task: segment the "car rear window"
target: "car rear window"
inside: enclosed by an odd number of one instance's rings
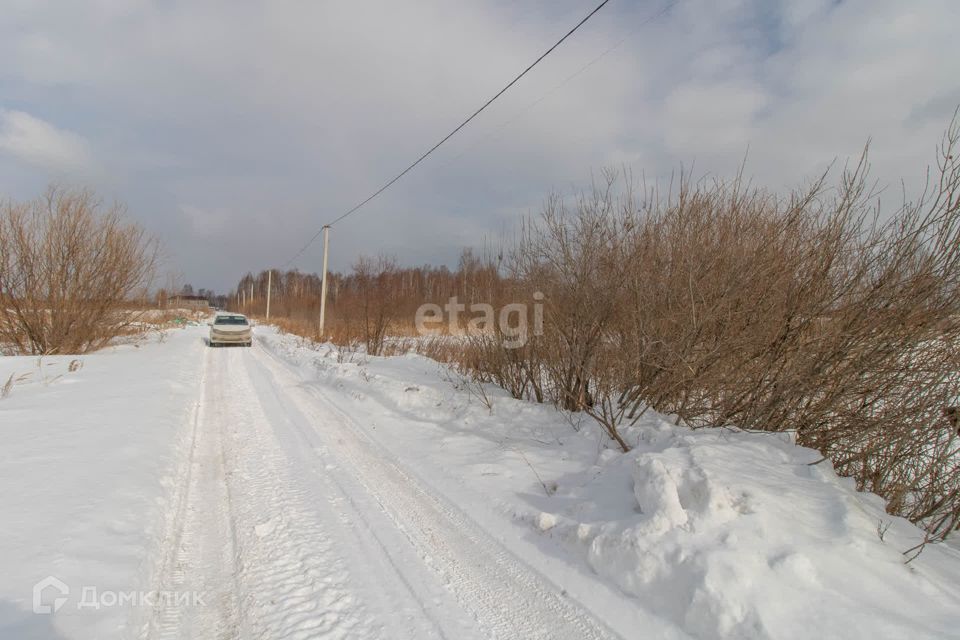
[[[215,321],[215,324],[222,325],[247,325],[248,323],[246,318],[241,316],[218,316]]]

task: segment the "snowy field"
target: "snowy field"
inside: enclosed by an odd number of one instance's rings
[[[625,456],[612,449],[589,421],[511,399],[499,389],[466,389],[434,362],[419,356],[344,358],[331,348],[305,349],[298,339],[257,326],[254,348],[206,349],[203,326],[168,331],[165,341],[120,347],[80,358],[0,358],[0,382],[16,379],[0,411],[0,638],[571,638],[945,638],[960,634],[960,554],[950,545],[930,546],[908,566],[900,553],[923,538],[911,523],[887,515],[879,498],[857,492],[813,451],[792,446],[783,435],[678,429],[654,414],[627,434],[637,449]]]

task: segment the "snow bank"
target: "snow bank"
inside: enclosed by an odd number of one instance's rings
[[[866,638],[945,637],[955,632],[960,618],[960,557],[950,549],[930,546],[916,562],[905,567],[902,551],[919,541],[920,532],[907,521],[885,514],[881,498],[855,491],[851,482],[836,476],[816,452],[793,445],[781,434],[738,433],[727,430],[688,431],[656,417],[633,434],[638,448],[606,465],[591,481],[569,490],[550,533],[582,552],[593,570],[645,604],[668,614],[694,636],[704,638],[798,638],[821,637]],[[619,511],[596,500],[597,495],[622,495]],[[632,487],[632,496],[625,496],[625,487]]]
[[[12,376],[16,382],[0,403],[0,638],[137,638],[148,607],[121,605],[106,595],[103,608],[79,607],[85,587],[115,594],[149,590],[156,568],[151,563],[168,524],[165,519],[189,429],[203,358],[202,328],[168,332],[163,345],[154,340],[138,346],[126,345],[79,357],[0,357],[0,387]],[[51,576],[70,588],[64,603],[54,615],[33,613],[33,586]],[[53,586],[44,590],[42,604],[51,605],[60,595]]]
[[[492,409],[434,362],[418,356],[345,359],[327,346],[312,351],[294,337],[260,334],[266,346],[301,369],[303,378],[339,390],[369,434],[391,449],[412,473],[460,506],[515,553],[619,629],[644,628],[631,624],[630,609],[652,613],[666,621],[662,629],[646,629],[645,637],[684,636],[702,638],[939,638],[955,636],[960,623],[960,554],[946,545],[929,546],[917,560],[905,566],[902,552],[922,540],[922,532],[907,521],[887,515],[879,497],[857,492],[849,480],[839,478],[817,452],[794,445],[786,434],[758,434],[715,429],[691,431],[652,414],[625,435],[636,448],[627,455],[614,450],[589,420],[509,398],[501,389],[486,387]]]

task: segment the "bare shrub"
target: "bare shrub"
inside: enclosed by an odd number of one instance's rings
[[[382,352],[390,323],[397,318],[398,299],[396,290],[391,285],[391,275],[397,270],[396,261],[383,255],[376,258],[361,257],[353,267],[359,298],[359,318],[363,340],[368,355],[378,355]]]
[[[676,194],[663,198],[645,189],[639,202],[629,184],[615,196],[613,175],[576,200],[573,211],[558,197],[549,198],[539,220],[526,224],[511,257],[511,287],[525,294],[537,290],[545,293],[545,331],[521,350],[509,351],[495,334],[467,344],[460,363],[522,398],[538,380],[547,398],[562,408],[590,413],[625,451],[629,447],[620,434],[621,424],[634,421],[649,407],[693,427],[728,426],[754,430],[795,430],[799,443],[821,450],[841,474],[855,478],[859,487],[885,496],[890,511],[926,526],[930,540],[942,539],[960,523],[960,477],[956,421],[943,411],[960,398],[960,296],[960,169],[954,155],[960,132],[955,124],[947,132],[939,156],[937,177],[924,195],[882,220],[869,180],[866,154],[830,188],[825,177],[785,198],[746,185],[741,179],[696,183],[682,177]]]
[[[441,341],[439,346],[429,346],[419,349],[421,353],[445,362],[453,362],[460,373],[469,375],[478,382],[494,383],[508,391],[515,398],[543,402],[546,398],[544,389],[546,369],[541,354],[542,342],[535,336],[529,336],[525,344],[518,347],[496,326],[484,332],[477,332],[457,337],[456,341]]]
[[[443,373],[446,380],[455,390],[465,392],[468,398],[478,400],[492,415],[494,405],[493,400],[487,392],[483,382],[479,380],[473,372],[465,374],[456,372],[455,370],[445,369]]]
[[[123,206],[116,204],[106,208],[91,191],[51,187],[43,197],[24,203],[9,201],[0,204],[0,341],[15,352],[28,354],[83,353],[100,348],[131,326],[137,320],[138,314],[124,307],[126,301],[142,293],[149,284],[156,264],[157,243],[135,224],[125,221]]]
[[[526,221],[508,259],[509,281],[506,293],[511,300],[542,299],[544,320],[538,324],[533,317],[527,319],[527,327],[542,325],[542,334],[527,334],[525,344],[519,347],[504,338],[499,327],[488,335],[476,336],[470,344],[465,365],[508,390],[515,397],[552,402],[564,410],[591,412],[594,406],[593,385],[598,362],[605,350],[606,329],[619,308],[622,287],[629,264],[629,237],[635,222],[631,194],[617,198],[615,186],[618,176],[613,172],[604,172],[602,183],[577,199],[572,211],[560,195],[549,196],[539,218]],[[614,422],[601,421],[611,437],[625,447]]]

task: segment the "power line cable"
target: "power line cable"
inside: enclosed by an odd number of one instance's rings
[[[677,4],[680,0],[671,0],[657,12],[649,16],[636,25],[630,34],[626,36],[611,46],[535,100],[527,105],[512,116],[484,134],[479,136],[463,151],[450,159],[442,166],[446,167],[458,160],[477,147],[482,141],[498,137],[503,131],[538,105],[621,46],[637,31],[644,26],[657,20],[668,12]]]
[[[562,37],[512,80],[453,130],[402,171],[365,199],[317,231],[307,242],[284,266],[288,266],[303,254],[321,234],[324,228],[333,226],[358,210],[385,191],[419,164],[438,148],[462,129],[515,84],[558,47],[607,4],[611,0],[603,0],[596,7]]]

